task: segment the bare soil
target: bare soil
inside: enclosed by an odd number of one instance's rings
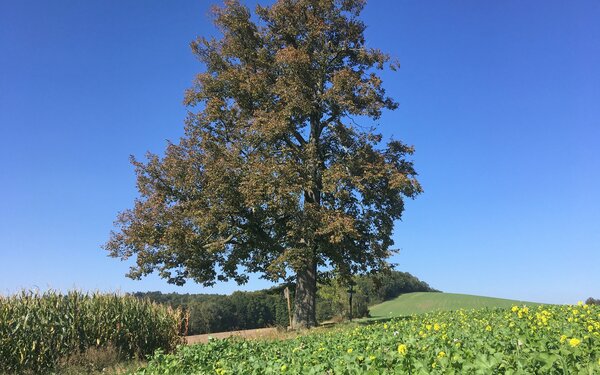
[[[208,342],[209,338],[223,339],[229,337],[234,336],[238,336],[244,338],[254,339],[259,338],[276,338],[279,336],[277,328],[262,328],[258,329],[245,330],[222,332],[189,336],[185,336],[186,343],[189,345]]]

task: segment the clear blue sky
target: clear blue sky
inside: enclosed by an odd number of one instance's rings
[[[408,203],[403,221],[398,223],[394,238],[402,252],[392,258],[400,270],[408,271],[444,291],[569,304],[591,296],[600,297],[600,44],[600,3],[596,1],[371,1],[364,11],[368,43],[398,56],[403,68],[383,77],[389,91],[401,104],[397,111],[385,114],[378,124],[385,136],[395,136],[417,147],[414,159],[426,193]],[[130,153],[141,157],[146,150],[162,153],[167,139],[176,140],[181,133],[185,110],[181,100],[195,73],[203,69],[189,51],[189,42],[196,36],[216,33],[207,15],[212,1],[0,1],[0,293],[9,293],[22,288],[70,288],[132,291],[141,290],[228,293],[238,288],[235,284],[219,284],[210,290],[191,284],[178,288],[153,276],[137,282],[124,277],[128,264],[107,257],[100,247],[106,240],[117,212],[131,206],[136,195],[134,173],[127,160]],[[242,289],[257,289],[268,286],[264,281],[254,280]]]

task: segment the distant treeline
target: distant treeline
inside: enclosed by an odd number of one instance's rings
[[[252,329],[272,326],[287,327],[289,323],[287,304],[284,295],[285,284],[269,289],[251,292],[235,292],[230,295],[208,294],[187,294],[152,292],[138,292],[133,295],[139,298],[147,298],[156,302],[182,308],[189,313],[188,335],[226,331]],[[408,273],[393,271],[383,277],[369,276],[357,276],[353,278],[353,318],[368,316],[368,306],[396,297],[401,294],[412,292],[438,292],[426,283]],[[349,284],[334,278],[327,283],[320,285],[317,300],[317,317],[320,322],[334,319],[341,319],[349,317]],[[294,291],[293,285],[289,285],[292,300]]]
[[[595,299],[591,297],[587,299],[585,303],[589,305],[600,305],[600,299]]]
[[[192,335],[217,332],[261,328],[271,326],[287,326],[289,321],[286,302],[283,296],[282,288],[271,289],[252,292],[245,292],[237,291],[230,295],[208,294],[187,294],[152,292],[143,293],[139,291],[133,295],[139,298],[147,298],[156,302],[182,308],[189,313],[188,335]]]

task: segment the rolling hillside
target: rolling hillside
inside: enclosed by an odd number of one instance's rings
[[[401,295],[394,299],[369,307],[371,318],[376,319],[409,315],[415,313],[424,313],[432,311],[483,308],[488,307],[492,308],[499,307],[510,307],[514,305],[538,305],[538,303],[479,296],[461,294],[445,293],[416,292]]]

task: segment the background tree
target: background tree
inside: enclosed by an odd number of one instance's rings
[[[432,288],[425,282],[406,272],[393,271],[371,275],[357,275],[352,277],[353,287],[353,318],[359,318],[369,315],[369,306],[393,299],[404,293],[423,292],[440,292]],[[348,280],[338,276],[320,281],[317,296],[317,317],[319,321],[335,319],[340,320],[349,317]]]
[[[185,104],[198,110],[190,113],[185,124],[185,134],[178,143],[169,144],[163,157],[148,153],[145,163],[133,159],[140,196],[133,208],[121,213],[106,248],[112,256],[124,259],[136,255],[136,262],[128,275],[135,279],[156,270],[171,283],[183,284],[188,278],[208,286],[219,280],[248,281],[247,272],[259,272],[268,280],[295,280],[294,325],[300,327],[314,326],[318,270],[332,269],[344,276],[387,269],[394,220],[401,218],[404,197],[413,197],[421,191],[412,162],[405,159],[414,150],[395,139],[381,145],[382,137],[371,129],[358,126],[352,118],[362,122],[378,119],[384,109],[395,109],[398,105],[386,95],[377,71],[389,65],[389,56],[377,49],[367,47],[364,37],[365,25],[358,18],[365,2],[360,0],[280,0],[269,7],[257,6],[254,19],[246,7],[235,1],[227,1],[223,7],[214,9],[214,20],[223,36],[219,39],[199,38],[190,45],[206,70],[195,77],[194,86],[185,93]]]
[[[591,297],[589,297],[585,302],[586,304],[591,305],[600,305],[600,299],[595,299]]]

